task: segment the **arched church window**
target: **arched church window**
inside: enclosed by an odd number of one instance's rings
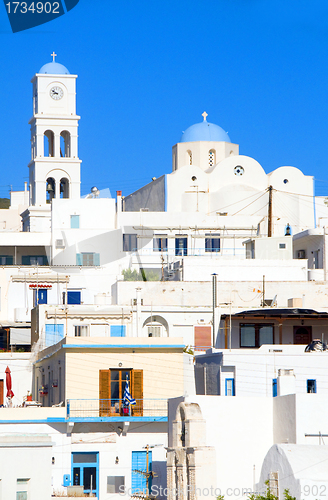
[[[215,149],[214,151],[213,149],[209,151],[209,166],[211,167],[215,165],[216,161],[216,154]]]
[[[53,157],[54,155],[54,132],[50,130],[48,130],[44,132],[44,156],[47,157]]]
[[[70,148],[71,150],[71,143],[70,145],[71,139],[70,134],[69,132],[65,130],[66,131],[62,131],[60,135],[60,156],[63,157],[70,157],[71,155]]]
[[[187,164],[192,165],[192,153],[189,149],[187,152]]]
[[[69,198],[69,182],[67,178],[62,178],[60,182],[60,198]]]
[[[46,184],[46,203],[51,203],[52,199],[56,198],[55,197],[56,184],[54,178],[51,177],[47,179]]]

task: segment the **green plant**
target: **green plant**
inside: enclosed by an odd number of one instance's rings
[[[146,270],[142,268],[141,269],[140,273],[136,270],[126,269],[122,270],[122,274],[124,278],[124,281],[158,281],[161,279],[160,278],[156,272],[151,270]]]
[[[253,494],[249,495],[249,500],[278,500],[278,497],[271,493],[269,485],[269,481],[266,481],[265,483],[267,487],[266,494],[264,495],[257,494]],[[290,494],[288,489],[284,489],[284,499],[287,500],[296,500],[296,497],[292,497]]]
[[[191,355],[194,355],[194,352],[191,346],[187,345],[183,350],[183,352]],[[223,499],[219,498],[220,496],[219,494],[219,497],[216,497],[220,500],[221,500]]]

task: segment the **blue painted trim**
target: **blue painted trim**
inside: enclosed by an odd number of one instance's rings
[[[232,382],[231,386],[232,392],[231,396],[235,396],[235,379],[233,378],[226,378],[225,381],[225,396],[227,396],[228,388],[228,381],[230,381]]]
[[[150,348],[157,349],[185,349],[185,344],[169,345],[162,344],[164,345],[141,344],[129,345],[131,344],[115,344],[117,345],[108,344],[63,344],[63,349],[75,349],[79,348],[94,349],[106,349],[104,348],[111,349],[152,349]]]
[[[33,420],[0,420],[0,424],[37,424],[44,423],[49,424],[53,423],[82,422],[123,422],[127,421],[132,422],[168,422],[168,417],[131,417],[127,416],[125,417],[79,417],[73,418],[49,418],[45,419]]]
[[[71,453],[71,475],[72,479],[71,482],[74,483],[74,473],[73,475],[74,468],[78,468],[83,471],[85,467],[96,467],[96,497],[99,498],[99,451],[75,451]],[[97,459],[96,462],[74,462],[72,457],[76,454],[81,454],[85,455],[90,454],[96,454]],[[84,486],[83,481],[83,472],[80,475],[80,486]],[[89,490],[85,490],[84,488],[84,493],[93,493]],[[92,487],[92,491],[94,491],[93,489]]]
[[[275,379],[272,379],[272,395],[273,397],[277,397],[277,378],[273,378]]]

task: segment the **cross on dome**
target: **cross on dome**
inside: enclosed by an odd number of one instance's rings
[[[53,51],[54,52],[50,55],[53,57],[53,62],[55,62],[55,57],[58,55]]]
[[[204,121],[206,121],[206,117],[209,115],[204,111],[202,114],[202,115],[204,119]]]

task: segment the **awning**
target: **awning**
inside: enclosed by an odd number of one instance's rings
[[[51,289],[52,287],[52,285],[51,284],[43,283],[31,283],[33,284],[29,284],[29,288],[32,289]]]

